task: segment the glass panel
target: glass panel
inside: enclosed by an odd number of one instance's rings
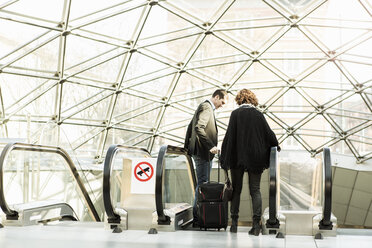
[[[194,190],[193,186],[191,173],[189,169],[189,164],[186,156],[182,155],[168,155],[165,159],[163,164],[164,168],[163,183],[163,201],[165,209],[170,208],[176,203],[187,203],[193,206],[194,194]]]
[[[280,159],[279,171],[279,175],[280,180],[279,184],[280,204],[280,210],[314,210],[321,211],[322,207],[322,198],[323,192],[321,191],[323,187],[323,176],[322,161],[320,157],[312,158],[308,155],[296,154],[296,157],[292,156]]]
[[[5,8],[5,9],[9,11],[13,11],[25,15],[32,16],[36,16],[41,19],[45,19],[49,21],[59,22],[62,16],[63,8],[63,1],[53,0],[46,1],[40,0],[35,0],[33,1],[16,1],[16,3],[12,4]]]
[[[153,1],[137,0],[75,1],[33,1],[2,1],[0,27],[0,118],[2,138],[26,140],[31,143],[39,138],[42,124],[52,120],[66,131],[76,154],[89,154],[92,162],[100,162],[101,146],[109,147],[110,141],[119,139],[112,130],[111,139],[104,139],[107,128],[120,132],[126,144],[146,146],[153,152],[164,143],[178,145],[183,142],[186,127],[198,104],[210,96],[216,88],[229,89],[230,101],[218,117],[219,126],[226,126],[231,112],[236,106],[233,99],[240,88],[249,88],[257,95],[261,108],[271,121],[281,123],[273,129],[279,137],[301,120],[304,124],[308,113],[319,113],[318,117],[296,132],[297,141],[290,137],[284,141],[293,148],[317,147],[335,137],[335,142],[330,143],[338,153],[353,153],[358,160],[360,155],[370,159],[367,139],[340,135],[341,131],[350,135],[365,129],[363,136],[370,137],[369,125],[363,125],[371,116],[372,41],[370,37],[371,17],[371,0],[360,1],[318,0],[251,0],[247,1],[193,0]],[[219,133],[221,140],[226,132],[221,127]],[[65,33],[64,22],[68,15],[68,26]],[[59,132],[54,140],[63,140]],[[349,148],[351,141],[357,149]],[[66,148],[65,143],[54,144]],[[320,131],[310,130],[315,125]],[[144,136],[136,136],[141,131]]]
[[[74,210],[80,220],[93,220],[87,210],[87,206],[83,198],[79,188],[69,169],[67,162],[59,154],[37,152],[21,151],[13,150],[9,155],[4,165],[4,176],[5,198],[11,209],[14,209],[14,205],[39,201],[45,201],[54,200],[64,202],[70,205]]]
[[[176,7],[183,12],[188,15],[189,19],[191,17],[203,20],[209,20],[213,18],[213,14],[220,8],[223,3],[223,1],[217,0],[201,1],[191,0],[186,1],[184,0],[173,0],[175,1],[165,2],[166,3],[171,4]]]
[[[302,10],[309,6],[312,2],[317,2],[313,0],[279,0],[279,2],[288,8],[291,12],[296,13],[297,13]]]
[[[133,159],[144,158],[150,158],[150,154],[143,150],[135,149],[129,147],[127,148],[121,148],[114,156],[111,167],[110,187],[111,199],[113,208],[124,208],[126,204],[130,203],[131,191],[131,187],[132,165]]]

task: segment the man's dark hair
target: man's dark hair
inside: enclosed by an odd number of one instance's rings
[[[220,99],[222,99],[227,95],[227,91],[223,89],[219,89],[217,90],[213,93],[212,98],[213,98],[218,95]]]

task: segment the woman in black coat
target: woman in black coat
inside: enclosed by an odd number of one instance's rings
[[[269,167],[269,159],[271,147],[278,146],[278,142],[275,135],[269,126],[262,113],[255,108],[259,104],[254,93],[247,89],[243,89],[237,93],[235,100],[239,107],[231,113],[227,130],[222,144],[221,155],[221,166],[225,169],[230,169],[233,189],[233,194],[230,208],[232,223],[230,230],[232,232],[237,232],[237,226],[239,214],[240,197],[244,172],[247,171],[249,180],[249,189],[252,200],[253,216],[253,226],[249,233],[257,236],[260,232],[261,228],[262,201],[261,197],[260,188],[261,175],[263,171]]]

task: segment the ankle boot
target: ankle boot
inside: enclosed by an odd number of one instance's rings
[[[250,235],[259,236],[259,234],[262,228],[261,222],[258,220],[254,220],[253,223],[252,228],[249,232]]]
[[[230,228],[230,232],[234,233],[238,233],[237,232],[238,219],[236,218],[232,218],[232,223]]]

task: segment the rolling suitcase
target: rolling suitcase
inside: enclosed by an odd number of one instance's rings
[[[200,229],[204,228],[206,230],[209,228],[215,228],[219,230],[223,228],[226,230],[228,222],[228,202],[223,200],[223,196],[224,184],[219,182],[210,182],[206,182],[199,186],[197,198],[197,205],[196,203],[198,218],[198,222]],[[219,181],[219,171],[220,169],[218,165],[218,181]]]

